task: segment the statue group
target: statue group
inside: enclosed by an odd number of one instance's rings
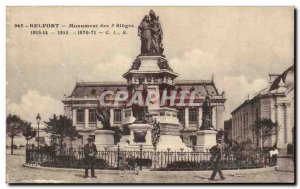
[[[162,42],[163,34],[163,33],[160,22],[159,23],[159,18],[152,9],[151,11],[150,9],[149,16],[145,15],[138,28],[138,36],[140,36],[141,40],[141,54],[144,55],[162,55],[164,50]]]

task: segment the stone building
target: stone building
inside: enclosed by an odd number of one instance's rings
[[[279,149],[287,149],[287,144],[292,143],[293,139],[293,135],[292,131],[294,127],[294,103],[295,105],[294,96],[295,93],[294,88],[294,64],[281,74],[269,74],[270,78],[270,83],[268,87],[264,89],[259,92],[251,99],[247,100],[238,107],[232,112],[232,139],[238,142],[243,142],[248,140],[252,141],[254,145],[259,146],[260,140],[252,131],[252,126],[256,119],[263,118],[270,118],[273,122],[277,121],[280,125],[279,130],[277,136],[274,136],[265,142],[265,146],[271,146],[276,144]]]
[[[213,80],[174,80],[174,90],[178,92],[182,90],[187,91],[195,91],[197,95],[196,94],[195,102],[199,102],[199,106],[185,107],[175,107],[178,111],[177,114],[180,124],[180,135],[184,143],[189,147],[196,145],[196,131],[201,126],[202,120],[202,102],[207,95],[209,95],[211,100],[211,104],[213,107],[212,121],[214,129],[218,130],[224,127],[223,125],[224,121],[223,116],[224,112],[225,92],[219,93],[215,85]],[[77,82],[70,96],[66,96],[62,101],[64,104],[64,109],[65,115],[72,119],[74,124],[77,128],[82,136],[82,140],[77,141],[78,145],[82,145],[87,137],[94,134],[95,129],[103,127],[101,123],[97,118],[96,111],[99,105],[99,98],[102,93],[106,91],[127,91],[127,82],[121,82]],[[112,126],[118,126],[122,128],[133,123],[134,119],[132,116],[131,108],[128,108],[124,105],[121,104],[115,108],[112,104],[110,108],[110,122]],[[189,100],[187,96],[186,101]],[[113,100],[113,96],[111,100]]]

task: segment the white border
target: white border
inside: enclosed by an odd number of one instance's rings
[[[245,1],[237,0],[207,0],[203,1],[191,0],[171,0],[173,1],[159,0],[144,1],[130,0],[123,1],[117,0],[102,1],[96,0],[64,0],[66,1],[58,0],[47,0],[43,1],[33,0],[2,0],[0,3],[0,10],[1,14],[0,21],[1,25],[0,30],[1,41],[2,43],[0,46],[0,79],[0,119],[1,121],[0,132],[2,136],[0,145],[1,153],[0,157],[6,157],[5,140],[6,99],[6,38],[6,6],[291,6],[300,7],[300,1],[294,0],[274,0],[270,1],[266,0],[243,0]],[[0,165],[1,169],[0,174],[1,184],[1,188],[7,188],[9,187],[5,182],[6,171],[5,158],[0,159]],[[77,186],[56,186],[56,188],[75,187]],[[154,188],[167,187],[165,186],[154,186],[150,186]],[[121,188],[132,188],[132,186],[124,186]],[[200,187],[202,188],[207,186],[200,185],[195,187]],[[215,185],[214,187],[224,187],[224,185],[218,186]],[[87,186],[78,186],[82,188],[87,188]],[[299,47],[296,52],[299,56]],[[48,186],[35,186],[38,187],[50,187]],[[300,128],[298,128],[297,136],[298,136]],[[299,87],[299,83],[297,80],[297,87]],[[299,144],[297,151],[299,154]],[[103,185],[98,187],[108,187]],[[296,116],[299,118],[300,113]],[[299,183],[299,176],[297,180]],[[298,111],[299,109],[298,105],[297,107]],[[187,186],[181,186],[183,188]],[[268,187],[274,187],[273,185]],[[298,92],[297,99],[299,96]],[[29,187],[27,186],[21,186],[24,187]],[[243,188],[246,186],[242,186]],[[298,26],[298,20],[297,23]]]

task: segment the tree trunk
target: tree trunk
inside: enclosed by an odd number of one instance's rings
[[[13,155],[13,151],[14,149],[13,150],[14,146],[14,139],[13,141],[14,137],[12,135],[11,140],[11,155]]]
[[[63,137],[61,137],[60,140],[60,149],[62,149],[63,145]]]

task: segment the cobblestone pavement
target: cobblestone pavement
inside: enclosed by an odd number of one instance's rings
[[[252,182],[261,183],[294,183],[294,172],[292,160],[284,158],[279,158],[277,171],[260,172],[244,174],[225,174],[226,179],[222,181],[217,175],[215,182],[208,180],[211,173],[207,172],[196,171],[156,172],[152,174],[149,172],[142,172],[137,175],[132,173],[126,173],[115,171],[112,173],[108,174],[103,171],[97,171],[97,178],[83,178],[84,174],[84,170],[80,172],[49,170],[35,169],[24,167],[23,165],[25,158],[23,154],[18,154],[14,155],[7,155],[7,166],[6,179],[8,183],[81,183],[248,183]]]

